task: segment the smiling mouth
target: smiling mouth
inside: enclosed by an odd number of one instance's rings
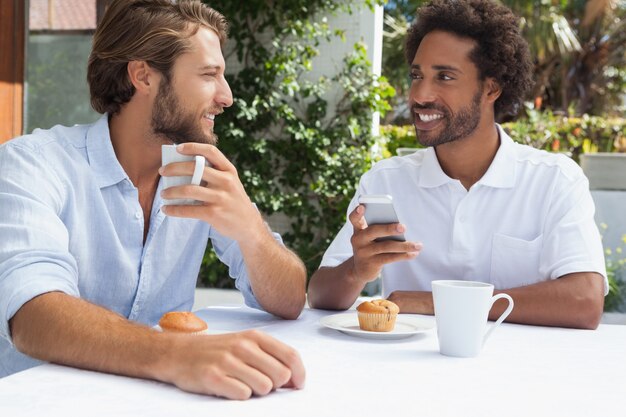
[[[414,110],[414,124],[416,129],[420,131],[426,131],[431,130],[437,127],[441,122],[444,119],[445,115],[441,113],[429,113],[421,112],[418,110]]]
[[[442,114],[431,114],[417,113],[417,116],[420,121],[425,122],[430,122],[444,118]]]

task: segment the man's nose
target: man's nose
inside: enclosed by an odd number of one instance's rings
[[[421,80],[413,80],[410,87],[409,94],[409,99],[411,103],[423,104],[430,103],[434,101],[436,96],[434,89],[431,83],[423,79]]]
[[[223,77],[218,86],[217,92],[215,100],[216,100],[217,104],[224,108],[229,107],[233,104],[232,92],[228,83]]]

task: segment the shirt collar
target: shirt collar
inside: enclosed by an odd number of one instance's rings
[[[496,124],[498,130],[500,141],[500,145],[494,158],[487,171],[477,183],[486,186],[497,188],[511,188],[515,185],[516,167],[515,144],[506,132],[500,126]]]
[[[496,154],[492,162],[487,171],[477,183],[486,186],[497,188],[509,188],[513,186],[515,182],[515,172],[516,168],[515,159],[515,145],[513,141],[500,126],[496,124],[500,140],[500,145]],[[442,169],[439,163],[434,147],[429,147],[426,150],[422,165],[422,173],[419,180],[419,186],[427,188],[432,188],[440,186],[447,183],[456,181],[448,176]]]
[[[434,147],[428,147],[425,152],[422,164],[422,172],[419,179],[419,187],[432,188],[437,187],[447,183],[455,181],[446,174],[442,169],[439,163]]]
[[[106,112],[98,121],[91,125],[87,132],[86,142],[87,152],[89,163],[100,188],[104,188],[119,183],[128,177],[117,158],[111,142],[108,120],[108,115]]]

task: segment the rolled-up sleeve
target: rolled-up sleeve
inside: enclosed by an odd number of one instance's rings
[[[9,320],[27,302],[37,296],[52,291],[59,291],[72,295],[79,296],[76,261],[69,252],[69,237],[68,232],[60,216],[62,212],[65,191],[61,182],[52,170],[46,166],[44,154],[37,148],[25,147],[9,142],[0,148],[0,335],[11,343]]]
[[[242,252],[237,242],[220,234],[215,228],[211,227],[210,238],[212,242],[214,251],[218,257],[229,269],[229,274],[231,278],[235,279],[235,286],[243,295],[245,304],[250,307],[262,310],[264,309],[258,302],[253,292]],[[272,232],[273,237],[279,244],[283,245],[282,237],[277,233]]]

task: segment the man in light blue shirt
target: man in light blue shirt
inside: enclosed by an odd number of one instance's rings
[[[279,387],[303,387],[304,369],[295,350],[260,332],[201,337],[158,333],[150,329],[166,311],[189,310],[193,304],[194,286],[208,238],[219,257],[227,266],[247,304],[285,318],[297,319],[305,302],[305,271],[300,259],[284,247],[278,234],[272,234],[246,194],[233,166],[216,147],[213,129],[216,117],[232,103],[232,95],[224,76],[224,60],[220,48],[226,37],[226,23],[222,15],[198,2],[155,0],[140,5],[123,0],[113,1],[96,32],[88,73],[93,108],[105,115],[93,125],[66,127],[58,126],[9,141],[0,150],[0,377],[48,361],[108,372],[155,379],[175,384],[184,390],[239,399],[266,394]],[[192,163],[171,164],[161,168],[161,144],[179,144],[179,153],[204,156],[211,166],[204,169],[202,184],[163,189],[161,176],[191,175]],[[163,206],[163,199],[198,199],[199,205]]]

